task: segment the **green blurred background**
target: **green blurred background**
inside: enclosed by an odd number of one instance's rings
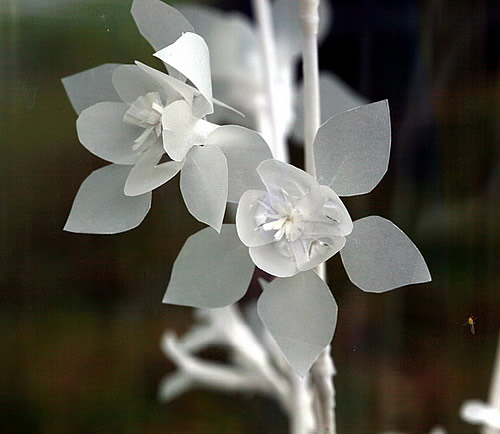
[[[129,0],[0,0],[0,288],[0,432],[15,433],[285,433],[288,425],[276,404],[258,396],[224,396],[211,391],[194,391],[165,406],[156,399],[159,380],[174,367],[161,353],[158,340],[167,327],[182,335],[192,321],[190,309],[161,305],[173,261],[186,238],[202,227],[184,209],[176,179],[154,192],[153,208],[140,228],[114,237],[68,234],[61,231],[79,185],[91,171],[105,164],[78,144],[74,115],[59,78],[105,63],[130,63],[135,59],[160,68],[147,42],[140,36],[131,17]],[[322,66],[331,68],[372,101],[389,96],[393,118],[394,143],[389,173],[371,195],[345,200],[354,218],[375,213],[394,220],[421,248],[433,276],[433,283],[405,288],[381,295],[364,294],[350,284],[337,257],[329,265],[329,281],[339,305],[339,320],[333,346],[336,369],[338,433],[373,433],[390,429],[421,434],[440,424],[451,433],[469,433],[478,430],[460,421],[457,410],[465,399],[487,399],[500,322],[499,227],[498,223],[500,171],[498,140],[498,15],[494,15],[493,1],[334,1],[336,26],[321,51]],[[463,324],[471,313],[477,318],[475,336]],[[223,5],[249,11],[249,2],[225,1]],[[300,164],[300,149],[294,148],[295,163]],[[215,349],[209,357],[224,356]]]

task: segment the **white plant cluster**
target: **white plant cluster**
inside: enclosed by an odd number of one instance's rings
[[[290,417],[293,433],[311,433],[324,422],[321,408],[324,397],[310,369],[331,342],[337,321],[337,305],[327,284],[312,270],[339,252],[350,280],[363,291],[379,293],[409,284],[428,282],[430,275],[422,255],[408,237],[390,221],[374,215],[353,221],[340,197],[364,194],[374,189],[387,170],[391,138],[388,102],[367,103],[331,76],[323,76],[322,107],[325,120],[314,136],[311,150],[313,169],[309,174],[286,162],[285,138],[292,133],[293,118],[303,116],[295,97],[303,91],[295,88],[294,66],[300,55],[299,1],[279,0],[272,4],[279,68],[259,68],[268,61],[257,41],[259,32],[244,17],[191,7],[184,9],[191,23],[177,10],[159,0],[134,0],[131,11],[140,31],[156,51],[154,55],[165,63],[167,74],[139,62],[129,65],[106,64],[65,78],[62,82],[79,117],[76,124],[79,140],[90,152],[111,163],[89,175],[78,191],[65,228],[71,232],[109,234],[123,232],[139,225],[150,209],[151,192],[180,173],[180,190],[189,213],[209,226],[189,237],[176,259],[163,302],[197,308],[199,322],[182,339],[167,331],[162,341],[162,348],[179,369],[165,378],[160,388],[160,398],[170,400],[192,387],[201,386],[228,391],[253,391],[274,397]],[[245,295],[256,266],[276,278],[264,286],[252,321],[245,319],[234,304]],[[206,361],[195,354],[212,344],[228,347],[232,362],[229,366]],[[235,223],[223,224],[227,201],[239,203]],[[224,118],[246,124],[219,126]],[[270,94],[280,110],[270,110]],[[220,92],[221,102],[213,97],[212,86]],[[303,137],[300,127],[293,132],[296,138]],[[324,20],[320,35],[326,32],[328,20]],[[246,119],[239,116],[239,110],[249,115]],[[331,363],[326,378],[332,375]]]

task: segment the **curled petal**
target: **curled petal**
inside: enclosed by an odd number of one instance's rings
[[[259,229],[260,224],[264,223],[265,219],[264,215],[265,213],[264,205],[260,201],[264,201],[268,193],[264,191],[250,190],[242,194],[238,207],[236,215],[236,225],[239,237],[244,244],[248,246],[259,246],[270,243],[274,241],[273,232]]]
[[[213,112],[213,103],[209,52],[206,44],[202,37],[194,33],[188,32],[179,37],[174,43],[153,54],[166,64],[182,74],[200,91],[200,97],[193,104],[193,115],[199,118],[203,117]]]
[[[289,194],[296,197],[300,197],[309,192],[313,188],[318,186],[317,181],[309,174],[289,164],[273,159],[264,161],[258,166],[257,171],[268,191],[283,190]]]
[[[310,240],[296,240],[290,244],[299,270],[304,271],[312,269],[326,261],[340,251],[344,246],[346,242],[346,237],[326,237],[322,239]]]
[[[163,148],[160,144],[156,143],[143,153],[137,163],[132,169],[126,181],[124,191],[127,196],[137,196],[153,190],[167,182],[175,176],[182,168],[184,162],[169,161],[159,164],[158,163],[164,154]]]
[[[144,131],[145,129],[123,122],[123,117],[128,109],[128,105],[124,103],[108,102],[103,102],[94,105],[86,109],[82,112],[77,120],[77,131],[80,142],[91,152],[101,158],[114,163],[121,164],[134,164],[138,159],[138,153],[133,150],[134,142]]]
[[[125,196],[123,190],[126,179],[130,171],[130,166],[125,166],[112,164],[92,172],[83,182],[76,196],[69,216],[64,229],[70,232],[100,234],[113,234],[123,232],[134,228],[140,224],[149,211],[151,202],[151,192],[139,196],[131,197]]]
[[[112,101],[113,102],[122,102],[112,83],[112,76],[115,70],[122,65],[118,64],[104,64],[63,78],[62,82],[67,94],[74,109],[79,114],[85,109],[100,102]]]
[[[279,277],[288,277],[293,276],[299,272],[294,256],[290,253],[288,245],[284,240],[279,241],[264,245],[255,247],[250,247],[249,250],[250,256],[255,265],[262,270],[272,275]]]

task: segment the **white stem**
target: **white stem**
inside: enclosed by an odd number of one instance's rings
[[[491,387],[489,397],[489,403],[490,407],[499,411],[500,411],[500,333],[498,342],[495,362],[493,370]],[[485,426],[482,430],[482,434],[496,434],[500,433],[500,430],[489,426]]]
[[[320,124],[319,68],[318,63],[317,37],[319,20],[318,9],[320,0],[300,0],[300,13],[303,41],[304,105],[305,159],[306,171],[315,176],[313,152],[313,142]],[[328,345],[319,356],[311,369],[312,380],[315,385],[321,413],[321,422],[323,426],[319,427],[321,433],[336,433],[336,426],[334,413],[335,401],[335,392],[333,382],[333,376],[335,372],[330,352],[330,345]],[[326,281],[326,271],[325,264],[321,264],[316,270],[322,279]]]
[[[278,68],[271,8],[269,0],[253,0],[253,9],[258,25],[258,29],[261,47],[261,51],[263,55],[262,63],[266,94],[266,107],[270,124],[270,132],[269,137],[265,137],[269,144],[274,158],[283,161],[288,161],[288,150],[285,141],[283,127],[279,121],[278,104],[278,98],[276,85],[278,81]]]

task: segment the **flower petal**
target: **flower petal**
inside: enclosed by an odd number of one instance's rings
[[[131,10],[132,15],[141,34],[152,46],[156,51],[172,43],[185,32],[192,32],[193,28],[180,12],[171,6],[159,0],[134,0]]]
[[[173,304],[204,308],[213,308],[226,306],[235,303],[244,295],[252,278],[254,267],[249,257],[247,248],[241,243],[237,235],[235,225],[229,224],[224,224],[219,235],[210,228],[206,228],[191,236],[185,243],[174,264],[172,274],[163,302]]]
[[[352,234],[347,237],[347,242],[341,253],[342,262],[351,281],[364,291],[379,293],[406,285],[427,282],[432,279],[424,259],[415,245],[401,230],[390,221],[378,216],[369,216],[354,222],[354,228]]]
[[[291,243],[290,244],[299,270],[304,271],[312,269],[326,261],[340,251],[344,246],[346,241],[345,237],[324,237],[323,239],[309,240],[297,240]]]
[[[332,340],[337,320],[337,305],[328,287],[322,279],[312,270],[287,279],[276,279],[267,285],[259,299],[257,305],[260,318],[280,348],[296,374],[304,378],[318,356]]]
[[[155,53],[154,56],[157,57],[166,64],[182,74],[198,89],[201,95],[193,103],[193,115],[199,118],[201,118],[213,112],[212,88],[210,66],[210,60],[208,48],[202,37],[194,33],[185,33],[172,44]]]
[[[332,117],[319,128],[314,143],[314,159],[317,179],[320,184],[329,185],[339,196],[349,196],[367,193],[375,187],[386,172],[389,159],[391,135],[389,111],[387,100],[385,100],[353,109]]]
[[[130,171],[130,166],[116,165],[112,164],[92,172],[83,182],[76,196],[64,229],[70,232],[100,234],[113,234],[123,232],[134,228],[140,224],[150,209],[151,199],[151,192],[139,196],[131,197],[125,196],[123,192],[125,181]]]
[[[238,202],[241,196],[246,190],[253,189],[263,189],[264,187],[256,171],[258,165],[264,160],[272,158],[272,155],[268,146],[260,134],[252,130],[246,128],[233,125],[229,125],[220,127],[210,134],[205,143],[207,145],[216,145],[223,151],[228,163],[229,188],[228,195],[228,201],[234,202]]]
[[[156,80],[138,66],[136,65],[122,65],[114,71],[112,78],[113,85],[123,101],[130,103],[132,103],[138,98],[152,92],[159,92],[162,96],[167,97],[167,93],[164,87]],[[173,94],[173,89],[168,89]]]
[[[164,149],[158,142],[143,153],[137,163],[132,169],[126,181],[124,191],[127,196],[135,196],[143,194],[152,190],[162,185],[174,177],[180,171],[183,166],[184,162],[170,161],[157,165],[164,153]]]
[[[260,177],[268,190],[284,190],[289,194],[296,197],[301,197],[313,188],[318,186],[317,181],[309,174],[289,164],[276,160],[272,159],[264,161],[258,166],[257,171]]]
[[[225,211],[228,187],[228,172],[226,159],[222,151],[216,147],[204,147],[194,146],[189,152],[186,157],[185,164],[181,172],[180,189],[186,205],[189,211],[196,219],[213,227],[216,231],[220,231]]]
[[[286,241],[282,240],[268,244],[255,247],[249,247],[250,256],[255,265],[262,270],[272,275],[279,277],[289,277],[295,275],[300,271],[297,267],[294,257],[290,254],[288,246]]]
[[[265,210],[259,202],[264,200],[268,193],[264,191],[248,190],[242,195],[238,205],[236,216],[236,225],[239,237],[245,245],[255,247],[274,242],[274,232],[258,229],[259,223],[259,215],[263,216]]]
[[[82,111],[76,123],[78,136],[81,143],[85,147],[91,152],[101,158],[114,163],[123,164],[134,164],[138,159],[138,153],[133,150],[134,140],[144,132],[143,128],[123,122],[123,116],[128,109],[128,105],[124,103],[108,102],[102,102],[94,105]]]
[[[358,94],[338,77],[330,72],[321,72],[319,79],[319,83],[321,99],[320,100],[321,106],[320,110],[322,123],[332,116],[357,107],[368,104],[368,100]],[[294,128],[292,134],[295,140],[300,141],[304,141],[304,115],[303,111],[304,91],[303,81],[297,90],[296,103],[296,120],[294,123]]]
[[[190,104],[192,104],[194,96],[197,92],[197,90],[185,83],[173,77],[155,69],[148,66],[136,60],[136,65],[148,74],[160,84],[165,91],[170,94],[170,89],[174,90],[181,96]]]
[[[115,70],[122,65],[119,64],[104,64],[63,78],[62,82],[67,94],[74,109],[79,114],[85,109],[97,103],[107,101],[122,102],[112,83],[112,75]]]

